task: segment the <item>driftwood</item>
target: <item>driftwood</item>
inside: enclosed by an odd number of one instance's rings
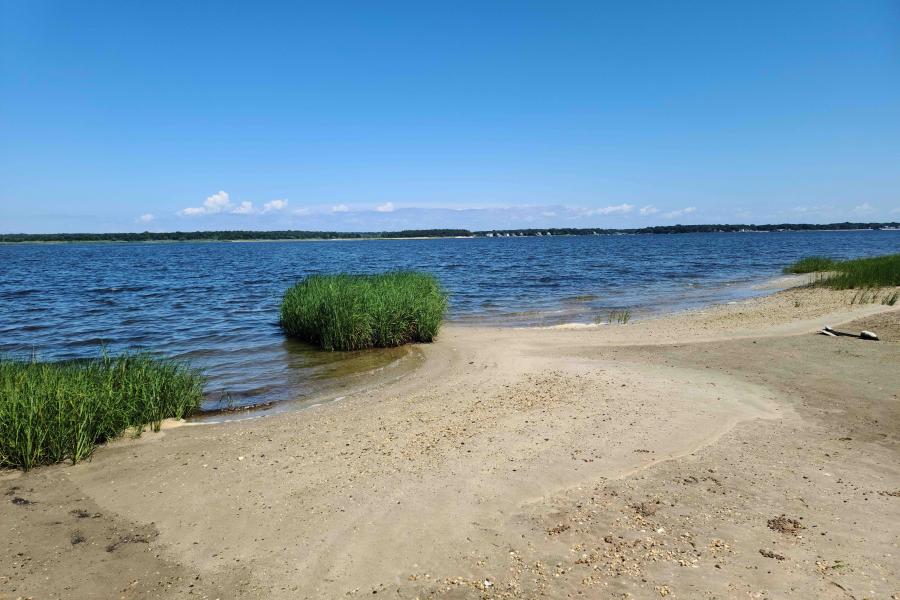
[[[879,338],[875,333],[865,330],[861,331],[859,335],[846,332],[838,331],[826,325],[820,332],[820,334],[832,337],[852,337],[867,340],[877,341]]]

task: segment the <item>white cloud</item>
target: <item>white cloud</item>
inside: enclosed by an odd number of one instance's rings
[[[201,207],[187,207],[176,213],[181,216],[194,216],[220,214],[224,213],[238,215],[264,214],[282,210],[287,207],[288,203],[287,199],[278,199],[265,203],[261,209],[257,209],[251,201],[242,201],[237,204],[232,202],[228,193],[222,190],[206,198]]]
[[[253,214],[255,211],[252,203],[248,201],[241,201],[240,205],[228,211],[233,214],[245,215],[248,214]]]
[[[204,206],[208,212],[219,212],[230,206],[230,199],[229,194],[221,190],[220,191],[208,197],[204,202]]]
[[[686,208],[674,210],[666,213],[663,216],[668,219],[676,218],[694,213],[697,210],[696,207],[686,207]]]
[[[660,211],[655,206],[651,205],[647,205],[639,209],[639,213],[643,216],[647,216],[655,214]]]
[[[185,216],[194,216],[208,214],[215,214],[223,212],[231,207],[230,197],[227,192],[220,190],[220,191],[206,198],[201,207],[186,207],[177,214]]]
[[[340,205],[336,205],[331,208],[331,212],[336,213],[344,213],[349,212],[349,207],[345,204],[338,204]]]
[[[874,211],[874,207],[868,202],[864,202],[863,204],[858,205],[854,207],[853,212],[857,214],[866,214],[870,213]]]
[[[382,213],[393,212],[395,209],[395,205],[391,202],[387,202],[377,206],[375,210],[378,212],[384,212]]]
[[[140,223],[148,223],[152,222],[155,218],[154,214],[146,213],[138,217],[136,221]]]
[[[288,200],[284,199],[277,199],[266,203],[263,206],[262,212],[267,213],[282,210],[286,208],[288,204]]]

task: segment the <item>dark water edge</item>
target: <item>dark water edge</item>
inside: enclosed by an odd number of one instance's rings
[[[350,353],[325,353],[283,337],[277,322],[280,296],[289,285],[308,274],[346,271],[363,273],[412,268],[434,273],[451,294],[450,323],[529,326],[592,321],[616,309],[629,309],[635,318],[770,293],[753,285],[779,275],[783,266],[806,255],[819,254],[842,258],[900,252],[900,231],[825,231],[805,232],[403,240],[374,240],[315,242],[120,244],[96,243],[0,245],[0,354],[52,360],[94,356],[104,347],[113,352],[143,348],[167,356],[187,360],[204,369],[209,379],[204,409],[212,411],[271,403],[270,410],[299,405],[377,380],[405,354],[403,349]]]

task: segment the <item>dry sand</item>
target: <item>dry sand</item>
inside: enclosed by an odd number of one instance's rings
[[[26,474],[0,472],[0,598],[467,598],[898,598],[900,580],[900,311],[880,305],[850,306],[850,293],[795,288],[763,298],[626,325],[536,329],[445,328],[437,343],[419,348],[421,363],[411,375],[315,408],[235,423],[174,428],[100,448],[89,463],[42,468]],[[823,324],[878,331],[880,342],[813,335]]]

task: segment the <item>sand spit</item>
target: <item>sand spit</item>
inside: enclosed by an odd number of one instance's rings
[[[312,409],[235,423],[178,428],[100,449],[90,463],[5,474],[0,482],[0,598],[423,598],[890,598],[900,593],[900,311],[883,305],[851,306],[852,293],[795,288],[763,298],[630,324],[566,330],[447,327],[436,344],[421,347],[425,357],[416,373],[385,386]],[[823,324],[877,331],[881,342],[814,335]]]

